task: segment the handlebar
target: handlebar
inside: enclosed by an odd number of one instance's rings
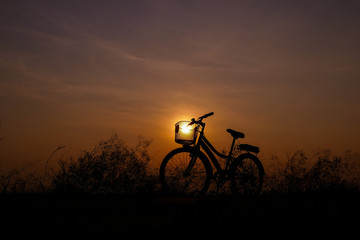
[[[189,122],[188,126],[195,124],[202,124],[202,121],[203,119],[208,117],[214,115],[214,112],[209,112],[211,113],[208,113],[200,117],[196,120],[194,119],[196,118],[192,118],[190,124]]]
[[[201,117],[200,116],[201,119],[206,118],[210,116],[214,115],[214,112],[209,112],[211,113],[208,113],[204,115]]]

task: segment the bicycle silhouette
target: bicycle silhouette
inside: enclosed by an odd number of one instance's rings
[[[175,141],[183,145],[183,147],[175,149],[166,155],[161,164],[159,171],[160,182],[165,193],[184,195],[203,195],[208,191],[211,181],[215,179],[217,193],[226,182],[231,181],[231,192],[236,195],[255,195],[260,193],[262,188],[263,183],[264,169],[262,164],[256,155],[259,151],[259,148],[248,144],[239,144],[235,147],[235,141],[239,138],[245,138],[244,134],[231,129],[227,129],[233,138],[232,144],[228,155],[221,154],[216,150],[206,138],[204,134],[205,126],[204,119],[215,114],[212,112],[199,117],[196,121],[194,118],[189,121],[177,122],[175,129]],[[225,160],[225,166],[223,169],[214,154],[220,158]],[[214,174],[211,162],[217,171]],[[201,148],[206,152],[204,153]]]

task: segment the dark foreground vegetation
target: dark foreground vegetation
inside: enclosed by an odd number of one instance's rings
[[[47,165],[50,159],[61,147],[55,150],[48,160],[43,174],[30,173],[24,174],[23,169],[11,171],[0,175],[0,210],[1,220],[0,227],[3,233],[27,235],[46,236],[77,234],[81,236],[99,234],[104,235],[108,234],[120,238],[126,236],[137,236],[175,239],[193,237],[229,237],[233,238],[266,236],[285,237],[292,237],[296,236],[309,237],[339,236],[344,237],[354,235],[359,223],[360,184],[359,155],[347,152],[342,156],[335,156],[328,150],[310,154],[300,151],[288,155],[287,161],[281,162],[275,157],[263,159],[266,175],[262,194],[254,197],[232,196],[225,193],[214,195],[210,194],[200,198],[171,197],[163,196],[157,178],[157,169],[152,166],[148,148],[150,144],[149,140],[140,137],[136,147],[129,147],[116,134],[108,139],[100,142],[90,151],[85,151],[77,158],[59,160],[57,169],[50,169]]]
[[[340,194],[300,194],[262,195],[255,197],[207,196],[203,198],[173,198],[157,196],[152,196],[94,195],[40,195],[36,194],[16,195],[4,195],[0,196],[1,230],[4,235],[13,237],[20,236],[30,237],[77,236],[85,237],[98,235],[102,237],[107,236],[119,239],[138,239],[138,237],[154,237],[164,239],[185,239],[204,238],[216,239],[254,237],[298,238],[310,237],[321,238],[335,236],[344,239],[351,238],[358,233],[360,195],[352,193]]]

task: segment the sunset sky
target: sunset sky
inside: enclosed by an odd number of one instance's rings
[[[144,1],[131,0],[105,1],[86,0],[54,1],[13,0],[0,3],[0,171],[10,167],[18,167],[27,162],[44,161],[60,145],[67,146],[62,151],[74,156],[115,132],[130,145],[135,145],[138,135],[153,139],[150,150],[155,159],[162,159],[165,153],[178,146],[174,141],[174,123],[213,111],[215,115],[207,119],[207,136],[218,150],[228,150],[232,137],[224,130],[231,128],[245,133],[244,143],[258,145],[263,153],[281,155],[298,149],[311,150],[326,148],[341,153],[349,149],[360,152],[360,1],[275,1],[152,0]]]

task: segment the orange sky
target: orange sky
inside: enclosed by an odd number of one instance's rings
[[[89,149],[100,140],[116,132],[130,145],[135,144],[138,134],[154,140],[150,149],[155,158],[161,159],[166,152],[177,146],[174,141],[174,125],[177,121],[189,119],[212,111],[216,114],[207,120],[207,136],[219,150],[226,149],[231,142],[230,136],[225,130],[229,127],[246,133],[244,142],[260,146],[263,153],[280,155],[299,149],[310,150],[328,148],[340,153],[348,149],[358,152],[360,148],[360,44],[360,1],[131,1],[48,1],[15,1],[2,2],[0,14],[0,170],[39,160],[43,163],[58,145],[66,145],[65,153],[76,156],[82,149]]]

